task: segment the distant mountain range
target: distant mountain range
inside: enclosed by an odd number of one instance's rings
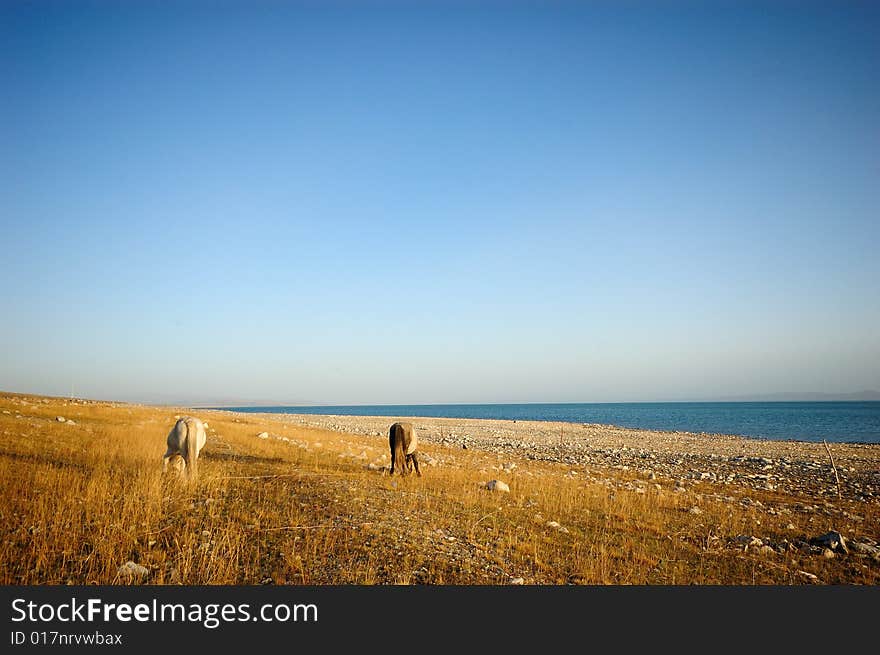
[[[795,402],[824,401],[828,402],[855,401],[880,401],[880,391],[869,390],[859,392],[845,393],[796,392],[786,392],[718,397],[691,400],[690,402]],[[292,401],[283,402],[269,399],[256,400],[217,399],[211,402],[186,402],[162,403],[172,405],[198,408],[217,407],[250,407],[309,406],[343,406],[365,404],[359,403]],[[426,405],[435,404],[439,405],[452,404],[511,404],[509,403],[483,403],[475,401],[468,403],[368,403],[368,405],[380,405],[405,404]],[[689,402],[668,400],[667,402]],[[529,404],[527,403],[512,403],[516,404]]]
[[[159,406],[199,408],[220,407],[265,407],[288,406],[315,406],[323,404],[301,401],[292,401],[286,402],[275,399],[251,399],[214,397],[206,396],[187,397],[174,395],[147,394],[136,398],[120,398],[119,401]]]
[[[715,401],[722,402],[771,402],[821,401],[880,401],[880,391],[870,390],[844,394],[809,392],[783,392],[779,393],[747,395],[719,398]]]
[[[202,408],[211,407],[314,407],[344,405],[392,405],[396,404],[409,405],[439,405],[530,404],[530,402],[481,402],[477,400],[467,402],[395,403],[318,402],[307,400],[293,400],[283,401],[276,398],[236,398],[206,397],[186,399],[168,394],[146,394],[138,398],[118,398],[122,401],[165,406]],[[867,390],[850,393],[825,393],[806,391],[789,391],[776,393],[748,394],[733,396],[718,396],[699,398],[669,398],[662,400],[621,401],[626,402],[757,402],[761,403],[774,402],[809,402],[880,401],[880,391]],[[553,404],[552,401],[534,401],[540,404]],[[588,405],[592,402],[615,402],[613,401],[585,401]],[[559,401],[567,404],[575,401]]]
[[[267,399],[247,400],[225,399],[209,399],[198,402],[186,402],[176,403],[180,406],[199,408],[203,408],[216,407],[220,408],[229,407],[275,407],[298,406],[319,406],[327,403],[319,403],[303,401],[295,401],[283,402],[276,400]]]
[[[371,406],[394,405],[501,405],[516,404],[520,405],[535,404],[572,404],[643,403],[662,402],[666,403],[701,402],[841,402],[849,401],[860,402],[880,402],[880,392],[875,389],[849,393],[794,392],[785,392],[701,398],[689,397],[619,401],[607,400],[588,400],[579,402],[571,400],[556,401],[495,401],[395,403],[326,402],[303,400],[253,399],[211,397],[191,398],[187,399],[177,396],[158,394],[147,394],[137,397],[116,397],[97,395],[81,396],[93,400],[123,402],[160,406],[199,408],[258,407],[296,407],[345,406],[366,405]],[[48,395],[43,393],[32,391],[28,395]],[[0,390],[0,392],[15,394],[24,392],[16,392]],[[68,397],[62,395],[52,397]]]

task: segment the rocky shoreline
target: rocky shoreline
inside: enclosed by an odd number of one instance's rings
[[[680,488],[694,481],[703,481],[795,495],[813,496],[818,502],[838,498],[838,488],[828,451],[823,443],[803,441],[776,441],[717,434],[661,431],[624,428],[607,425],[533,421],[416,417],[399,417],[413,423],[420,440],[449,447],[481,450],[493,453],[515,455],[529,459],[563,463],[574,467],[583,466],[633,471],[648,479],[662,478],[673,479]],[[880,444],[828,443],[833,456],[842,497],[859,502],[876,502],[880,497]],[[367,416],[253,413],[231,412],[244,417],[254,417],[299,426],[325,429],[343,433],[385,438],[390,424],[399,418]]]

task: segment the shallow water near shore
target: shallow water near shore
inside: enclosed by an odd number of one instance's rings
[[[880,443],[880,401],[848,402],[781,402],[621,403],[511,404],[386,405],[234,407],[215,408],[244,412],[334,415],[455,418],[474,419],[552,421],[614,425],[628,428],[736,435],[763,439],[871,443]]]

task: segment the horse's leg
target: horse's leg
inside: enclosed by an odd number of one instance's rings
[[[419,467],[417,455],[418,454],[414,453],[409,456],[415,468],[416,473],[418,477],[421,477],[421,473]]]

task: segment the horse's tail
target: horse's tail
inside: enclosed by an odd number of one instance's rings
[[[195,419],[187,419],[186,424],[186,447],[187,475],[189,479],[195,479],[198,471],[197,465],[198,451],[198,430],[200,423]]]
[[[403,475],[407,474],[406,459],[405,430],[398,422],[391,426],[389,438],[391,453],[391,473],[393,474],[396,470]]]

